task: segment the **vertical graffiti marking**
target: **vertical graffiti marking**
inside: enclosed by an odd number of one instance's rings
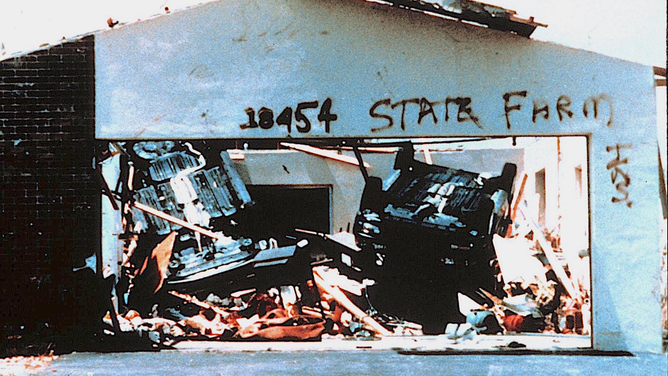
[[[614,184],[617,191],[620,195],[618,196],[613,196],[611,200],[614,203],[625,203],[627,207],[631,208],[633,203],[629,198],[628,188],[631,183],[631,179],[627,171],[625,171],[620,167],[628,165],[628,158],[622,158],[621,154],[621,150],[626,149],[632,149],[632,144],[617,144],[613,146],[606,146],[606,151],[615,153],[614,159],[611,160],[607,163],[606,168],[611,171],[611,182]]]

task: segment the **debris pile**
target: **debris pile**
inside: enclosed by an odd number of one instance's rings
[[[114,326],[122,333],[135,333],[161,346],[169,346],[183,340],[210,340],[241,341],[246,340],[297,341],[320,340],[322,335],[335,336],[348,336],[368,338],[393,335],[422,335],[420,325],[382,315],[370,309],[364,310],[351,300],[350,296],[359,298],[364,296],[365,285],[340,274],[338,270],[324,266],[313,267],[313,280],[300,288],[293,286],[282,286],[264,291],[253,289],[237,291],[224,298],[211,294],[203,301],[194,296],[174,291],[168,291],[169,298],[154,306],[148,316],[142,317],[139,312],[131,309],[122,314],[116,315],[117,325],[109,313],[103,318],[108,335],[115,335]]]
[[[174,292],[170,293],[182,302],[175,307],[164,307],[159,317],[142,318],[137,311],[131,310],[122,315],[118,315],[121,332],[137,332],[141,337],[146,336],[154,342],[163,345],[170,345],[182,340],[309,340],[319,338],[324,328],[324,320],[308,311],[301,312],[289,304],[279,306],[280,300],[275,290],[258,294],[251,291],[246,291],[246,296],[238,294],[236,298],[223,300],[215,296],[211,295],[207,301],[201,301],[192,296]],[[111,318],[108,314],[104,321],[111,327]]]
[[[412,144],[402,145],[396,156],[394,173],[384,181],[369,176],[357,152],[366,183],[353,231],[328,235],[298,228],[283,245],[274,239],[255,239],[252,229],[254,203],[226,151],[201,143],[164,141],[112,144],[121,165],[113,192],[103,178],[103,192],[121,216],[123,250],[120,273],[112,291],[119,313],[112,307],[104,318],[105,332],[111,336],[132,333],[162,346],[185,340],[223,340],[228,341],[273,340],[307,341],[329,336],[368,338],[397,335],[443,334],[452,339],[468,339],[476,335],[521,332],[587,333],[588,296],[581,283],[573,283],[552,246],[558,246],[558,236],[545,235],[518,204],[521,190],[514,192],[516,165],[506,163],[499,177],[416,162]],[[516,272],[513,264],[521,264],[524,274]]]
[[[560,263],[554,266],[547,261],[539,247],[533,247],[528,239],[515,237],[511,238],[494,237],[495,244],[499,258],[500,273],[504,273],[507,281],[504,285],[504,297],[499,297],[482,289],[477,292],[490,300],[491,304],[480,305],[464,296],[460,295],[460,306],[468,324],[479,334],[514,333],[538,333],[589,334],[590,324],[588,314],[590,312],[588,291],[578,283],[575,291],[575,284],[569,289],[564,288],[564,283],[571,283],[570,274],[566,270],[562,270],[568,279],[559,279],[554,269],[562,267]]]

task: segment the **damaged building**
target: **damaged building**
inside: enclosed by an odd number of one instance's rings
[[[37,333],[50,326],[67,335],[70,347],[93,335],[93,348],[122,336],[168,347],[184,340],[318,340],[337,337],[367,338],[442,335],[455,341],[473,334],[499,335],[529,332],[571,336],[593,349],[660,351],[662,314],[658,283],[661,274],[660,213],[656,150],[654,72],[650,67],[528,39],[539,23],[516,17],[514,12],[476,2],[454,9],[424,2],[294,1],[215,2],[80,37],[0,62],[3,139],[3,211],[11,220],[3,232],[4,298],[15,299],[2,328],[10,334],[25,326]],[[47,313],[29,295],[55,308]]]

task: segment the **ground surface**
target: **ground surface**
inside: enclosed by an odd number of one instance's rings
[[[516,356],[502,355],[459,355],[437,356],[402,355],[394,351],[382,350],[360,350],[356,351],[294,352],[199,352],[165,351],[157,353],[118,353],[110,354],[78,353],[61,356],[33,375],[65,375],[74,376],[111,375],[115,376],[136,375],[267,375],[475,375],[621,375],[666,376],[668,369],[665,355],[641,354],[631,357],[573,356],[541,355]]]
[[[442,336],[386,338],[376,341],[329,339],[317,342],[181,342],[174,349],[157,352],[75,353],[61,355],[37,368],[0,368],[0,375],[33,375],[78,376],[111,375],[115,376],[186,375],[383,375],[514,375],[633,375],[668,376],[668,359],[665,354],[640,353],[629,356],[612,356],[618,354],[588,356],[588,337],[578,336],[522,336],[482,336],[466,341],[453,341]],[[537,350],[545,355],[506,355]],[[527,344],[527,348],[514,348],[507,345],[514,343]]]

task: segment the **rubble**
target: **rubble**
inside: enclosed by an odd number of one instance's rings
[[[463,323],[465,319],[458,309],[457,292],[464,292],[482,304],[488,300],[476,294],[477,288],[483,288],[499,296],[503,294],[503,281],[498,279],[497,262],[492,238],[493,234],[505,234],[510,221],[508,217],[516,169],[514,164],[506,163],[500,175],[493,176],[415,161],[413,144],[403,144],[395,157],[394,170],[385,180],[375,177],[367,177],[353,231],[362,251],[360,264],[362,272],[378,282],[374,292],[375,304],[381,309],[423,323],[427,334],[442,334],[448,321]],[[394,299],[397,294],[403,299]]]
[[[112,308],[103,319],[107,336],[133,334],[163,348],[185,340],[245,341],[312,341],[334,336],[371,339],[383,337],[441,334],[454,341],[472,340],[477,336],[522,332],[587,333],[588,292],[581,285],[573,282],[551,246],[559,244],[546,237],[528,216],[512,190],[517,167],[508,163],[498,177],[417,162],[409,143],[396,155],[395,172],[385,182],[365,174],[366,184],[353,231],[325,234],[297,228],[291,245],[279,245],[275,239],[256,239],[243,223],[253,218],[244,215],[254,204],[226,152],[187,142],[129,142],[115,147],[122,148],[121,172],[114,191],[106,190],[108,196],[122,211],[124,250],[122,272],[115,287],[119,313]],[[517,228],[531,228],[528,232],[518,233]],[[530,243],[528,236],[535,236],[538,242]],[[468,308],[459,302],[466,296]],[[521,196],[525,179],[516,195]]]
[[[158,308],[164,315],[172,318],[156,317],[142,317],[137,311],[131,310],[117,317],[122,333],[135,332],[141,337],[147,337],[160,346],[170,346],[179,341],[204,339],[233,341],[238,340],[273,340],[290,341],[319,340],[323,334],[359,336],[419,335],[419,325],[397,321],[382,324],[369,314],[358,307],[346,296],[346,291],[361,294],[364,285],[340,275],[337,270],[321,267],[314,268],[314,281],[320,291],[318,304],[323,308],[302,305],[303,301],[286,297],[286,293],[274,288],[264,292],[249,290],[236,292],[225,298],[210,295],[205,302],[193,296],[170,290],[169,295],[177,299],[171,302],[174,307]],[[108,326],[112,326],[111,314],[107,313],[103,320]],[[109,328],[108,334],[115,335]],[[348,287],[342,290],[339,285]]]
[[[391,335],[392,333],[381,325],[366,313],[360,309],[346,297],[344,293],[340,290],[336,281],[323,272],[315,271],[314,273],[316,285],[332,298],[326,297],[331,306],[333,302],[335,302],[353,315],[354,317],[362,322],[364,327],[375,332],[377,335]],[[337,321],[341,324],[341,319]]]

